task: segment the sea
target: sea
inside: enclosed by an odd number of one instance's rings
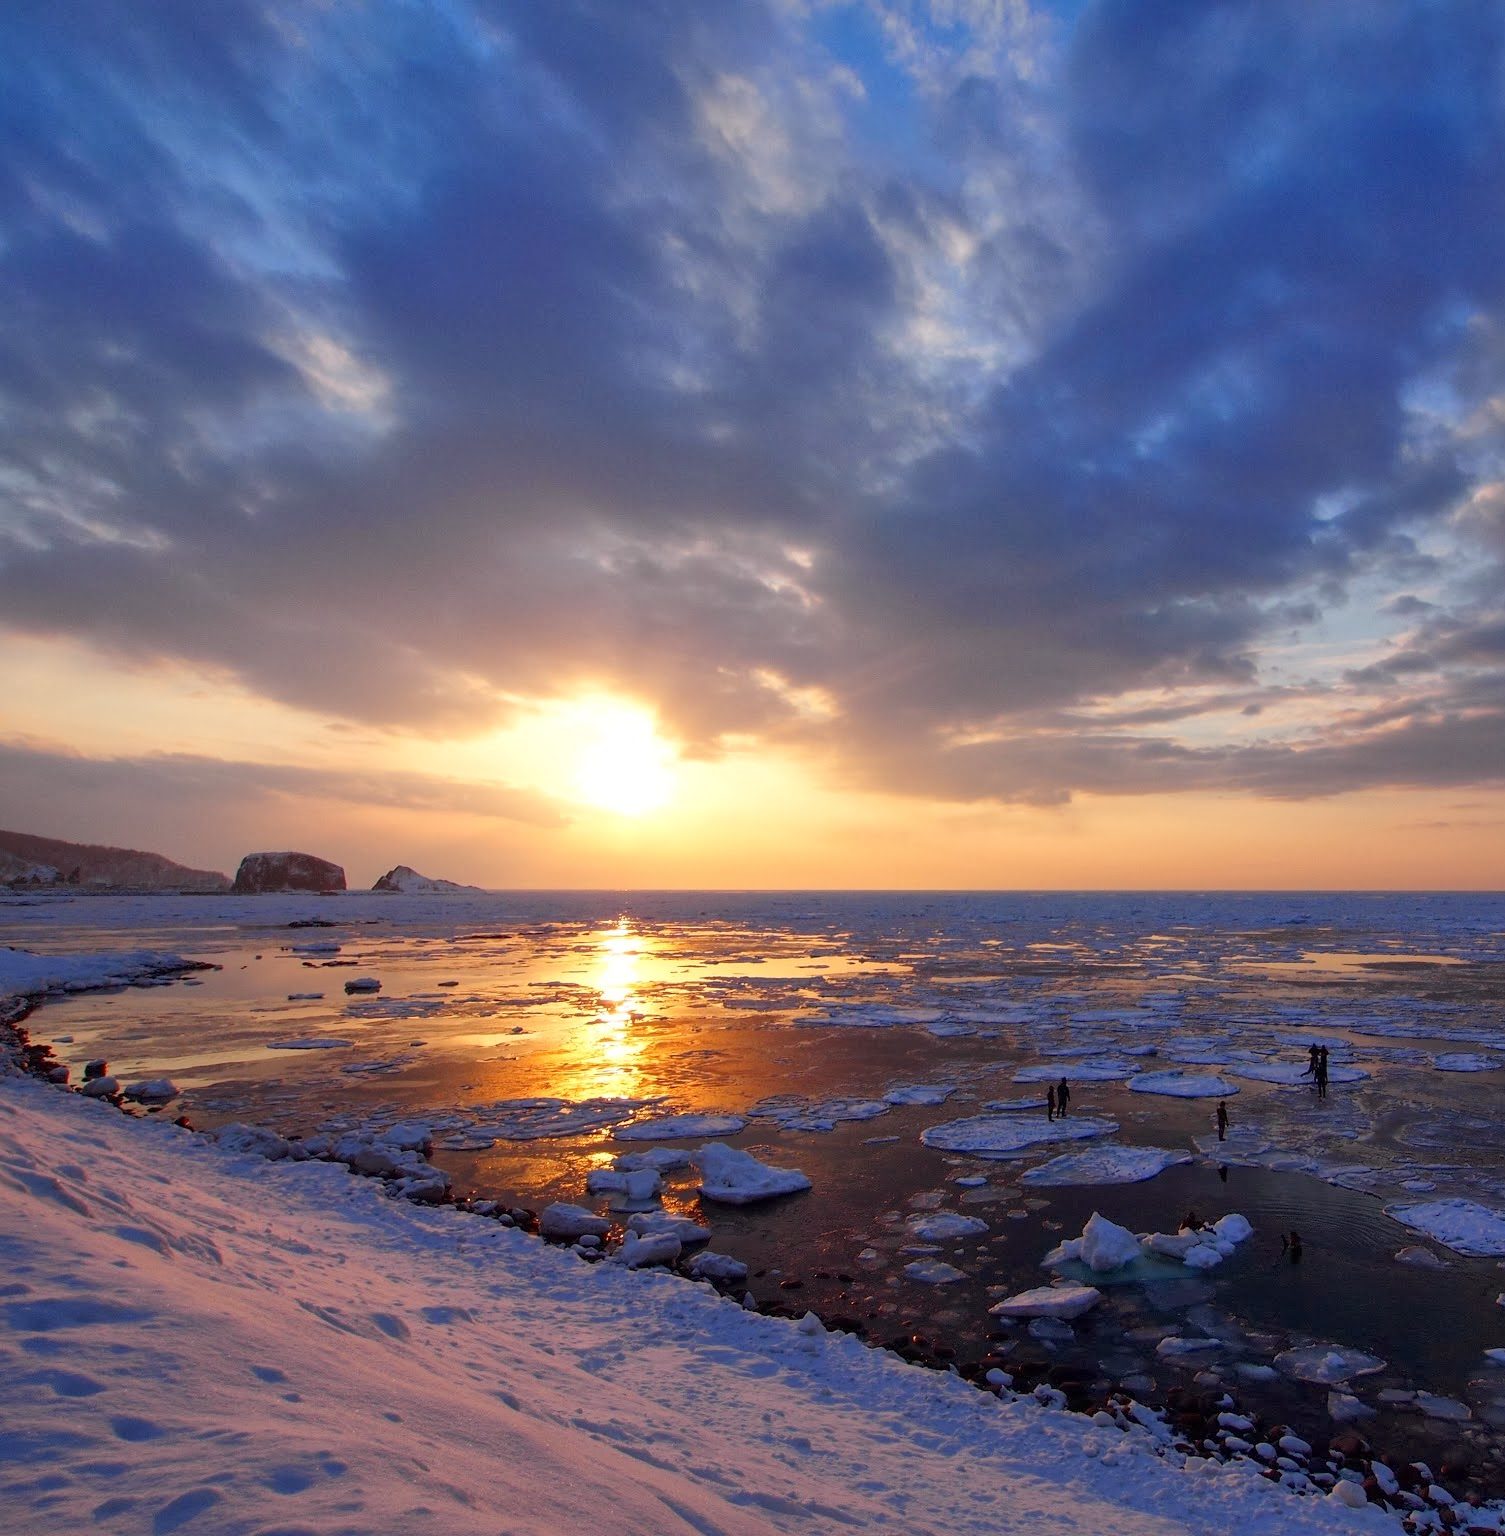
[[[585,1179],[623,1153],[720,1139],[810,1178],[810,1191],[741,1207],[702,1201],[693,1168],[668,1173],[662,1204],[712,1227],[711,1248],[746,1262],[753,1305],[828,1319],[940,1369],[988,1363],[1024,1383],[1069,1379],[1154,1402],[1210,1388],[1313,1437],[1352,1427],[1377,1448],[1452,1466],[1484,1493],[1505,1495],[1505,1363],[1505,1235],[1505,895],[1469,893],[518,892],[511,893],[0,897],[0,944],[55,954],[152,948],[212,966],[147,987],[61,996],[37,1009],[26,1028],[75,1071],[100,1058],[124,1081],[169,1076],[178,1094],[157,1111],[207,1130],[240,1121],[301,1137],[420,1121],[456,1191],[533,1211],[561,1201],[612,1214]],[[1242,1214],[1254,1233],[1211,1269],[1161,1261],[1102,1276],[1074,1260],[1041,1262],[1097,1214],[1135,1233],[1163,1232]],[[1080,1318],[1009,1321],[990,1309],[1055,1277],[1093,1284],[1103,1299]],[[1072,1091],[1065,1119],[1048,1119],[1042,1099],[1063,1078]],[[1307,1075],[1314,1046],[1328,1051],[1327,1095]],[[673,1116],[684,1134],[657,1139],[651,1122]]]

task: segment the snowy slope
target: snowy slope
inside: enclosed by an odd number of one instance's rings
[[[671,1276],[595,1266],[479,1217],[386,1199],[377,1184],[325,1163],[273,1164],[226,1154],[203,1138],[24,1079],[0,1081],[0,1452],[7,1532],[410,1533],[715,1533],[875,1531],[1167,1535],[1239,1530],[1242,1536],[1397,1528],[1382,1514],[1293,1497],[1240,1466],[1181,1470],[1149,1456],[1145,1439],[1019,1400],[999,1402],[956,1379],[911,1366],[841,1335],[808,1335]]]

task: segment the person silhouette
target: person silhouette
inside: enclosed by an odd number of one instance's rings
[[[1317,1062],[1316,1075],[1316,1087],[1319,1099],[1327,1096],[1329,1077],[1328,1050],[1324,1046],[1320,1051]]]
[[[1229,1122],[1229,1116],[1226,1100],[1220,1100],[1216,1112],[1216,1119],[1218,1138],[1220,1142],[1225,1140]]]
[[[1052,1121],[1056,1118],[1057,1106],[1057,1093],[1054,1085],[1049,1085],[1047,1091],[1047,1119]]]
[[[1059,1118],[1065,1118],[1071,1095],[1071,1091],[1066,1079],[1063,1077],[1057,1086],[1056,1092],[1057,1108],[1057,1114]]]

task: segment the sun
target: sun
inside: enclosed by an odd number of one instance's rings
[[[585,739],[576,756],[572,783],[575,796],[583,802],[626,817],[639,817],[660,809],[672,799],[676,784],[671,747],[657,736],[654,719],[646,712],[630,705],[602,701],[591,705],[583,716]]]

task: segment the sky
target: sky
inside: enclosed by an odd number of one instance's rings
[[[296,847],[335,859],[362,885],[395,863],[486,886],[1499,888],[1505,879],[1505,10],[1493,0],[716,0],[153,1],[11,0],[0,29],[0,827],[150,849],[223,870],[253,849]]]

